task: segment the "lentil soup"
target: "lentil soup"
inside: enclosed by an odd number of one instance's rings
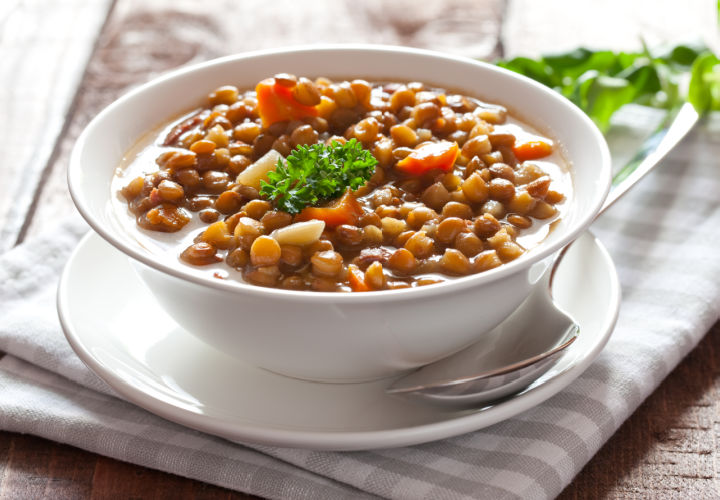
[[[284,73],[260,82],[255,89],[241,91],[229,85],[211,91],[206,104],[152,132],[127,154],[113,180],[116,208],[126,216],[126,226],[143,244],[221,279],[235,279],[256,285],[296,290],[335,291],[372,291],[424,286],[492,269],[517,258],[544,239],[561,215],[572,193],[569,170],[557,144],[497,104],[419,83],[313,80]],[[311,194],[312,203],[304,205],[308,189],[301,196],[281,191],[280,175],[292,171],[290,164],[298,158],[329,157],[332,164],[333,154],[347,155],[336,165],[348,165],[352,156],[360,166],[353,185],[337,184],[333,196]],[[292,177],[282,189],[297,187],[302,181]]]

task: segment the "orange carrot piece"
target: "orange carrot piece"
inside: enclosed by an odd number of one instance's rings
[[[552,144],[539,140],[535,140],[517,144],[513,147],[513,151],[518,161],[522,162],[528,160],[534,160],[542,158],[552,154],[553,150]]]
[[[459,148],[457,142],[442,141],[437,142],[426,143],[417,147],[406,157],[401,160],[396,164],[396,168],[405,173],[413,175],[421,175],[432,170],[438,170],[446,172],[451,170],[459,153]]]
[[[362,208],[355,198],[349,188],[342,197],[334,204],[328,207],[308,207],[304,209],[296,216],[295,221],[300,222],[314,219],[324,221],[326,226],[335,227],[344,224],[355,225],[363,212]]]
[[[370,287],[366,284],[365,279],[364,273],[354,264],[350,264],[348,267],[348,280],[351,288],[353,292],[371,291]]]
[[[307,106],[300,103],[295,100],[292,94],[292,88],[285,87],[276,83],[273,78],[268,78],[258,83],[256,87],[256,92],[258,103],[258,112],[262,120],[263,127],[268,127],[274,123],[282,121],[297,120],[310,116],[317,116],[318,112],[315,106]]]

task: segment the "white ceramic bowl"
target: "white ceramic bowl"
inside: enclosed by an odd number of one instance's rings
[[[579,109],[554,92],[526,78],[488,64],[454,56],[406,48],[375,46],[315,46],[243,54],[222,58],[172,72],[135,89],[106,108],[87,126],[74,148],[68,174],[70,190],[76,206],[94,230],[135,262],[137,271],[162,306],[181,326],[211,345],[258,366],[294,377],[336,382],[359,381],[391,375],[442,358],[474,342],[508,316],[525,298],[548,264],[548,257],[584,231],[600,208],[610,186],[610,155],[601,133]],[[335,78],[363,78],[367,80],[422,81],[506,105],[524,120],[560,141],[573,170],[573,191],[566,214],[543,243],[516,260],[488,272],[417,289],[359,293],[299,292],[265,288],[198,275],[179,263],[158,258],[122,227],[110,199],[112,174],[126,151],[145,133],[170,118],[201,104],[209,91],[225,83],[251,89],[257,81],[280,72]]]

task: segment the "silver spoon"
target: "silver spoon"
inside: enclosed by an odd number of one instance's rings
[[[467,406],[494,401],[519,392],[551,368],[578,336],[579,327],[573,318],[559,308],[552,298],[552,284],[555,272],[572,242],[559,252],[550,270],[519,309],[499,326],[485,336],[483,340],[453,355],[420,368],[396,380],[386,389],[387,393],[413,396],[444,405]],[[596,218],[603,213],[662,160],[694,126],[700,117],[691,104],[686,103],[676,113],[670,113],[659,128],[644,144],[640,152],[614,178],[611,190]],[[519,344],[514,334],[520,331],[534,331]],[[498,352],[511,353],[511,360],[493,355]],[[542,325],[530,318],[543,317]]]

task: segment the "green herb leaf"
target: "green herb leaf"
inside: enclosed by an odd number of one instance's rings
[[[720,110],[720,65],[716,56],[703,45],[685,45],[656,49],[654,55],[646,46],[643,51],[634,53],[625,52],[597,51],[581,48],[565,53],[542,56],[538,60],[522,57],[497,62],[498,65],[534,79],[552,88],[571,100],[588,114],[604,133],[609,126],[611,115],[627,103],[634,103],[667,109],[677,108],[688,100],[701,113],[710,110]],[[685,85],[689,76],[690,83]]]
[[[635,94],[635,90],[627,80],[623,79],[600,75],[593,82],[588,88],[586,99],[586,106],[589,113],[603,128],[609,127],[610,118],[615,111],[624,105],[631,102]]]
[[[695,108],[700,113],[710,110],[715,110],[720,109],[720,59],[709,51],[699,56],[694,62],[691,69],[691,74],[688,92],[688,100]]]
[[[303,208],[336,198],[343,194],[347,188],[354,190],[365,184],[374,172],[377,160],[353,138],[344,145],[334,140],[330,146],[319,144],[307,146],[299,146],[283,161],[279,160],[276,170],[268,173],[268,182],[261,181],[260,195],[273,202],[277,208],[291,214],[299,213]]]

